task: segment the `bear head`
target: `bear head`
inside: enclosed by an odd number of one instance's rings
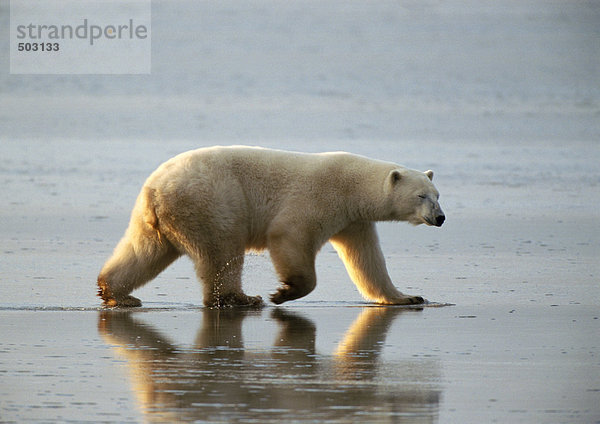
[[[406,221],[414,225],[424,224],[439,227],[445,222],[445,216],[438,202],[439,194],[432,182],[433,176],[433,171],[429,170],[425,172],[421,172],[404,168],[397,168],[388,173],[388,187],[391,192],[390,197],[393,219],[395,220]]]

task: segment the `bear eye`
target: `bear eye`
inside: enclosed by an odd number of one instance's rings
[[[422,194],[417,196],[422,199],[426,199],[428,197],[426,195]]]

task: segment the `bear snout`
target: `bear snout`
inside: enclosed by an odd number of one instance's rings
[[[435,217],[435,223],[434,221],[435,226],[440,227],[441,227],[445,220],[445,215],[439,215]]]

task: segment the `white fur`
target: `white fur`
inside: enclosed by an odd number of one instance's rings
[[[138,306],[141,302],[128,294],[153,278],[183,253],[194,261],[198,277],[204,284],[204,303],[210,306],[262,304],[260,297],[249,297],[242,292],[241,274],[245,251],[268,249],[282,284],[270,298],[277,304],[304,296],[312,291],[316,283],[315,256],[324,243],[330,240],[342,259],[352,279],[364,297],[377,303],[392,304],[420,303],[422,298],[405,296],[394,287],[388,275],[373,222],[390,220],[405,221],[415,224],[441,225],[443,214],[438,203],[439,194],[431,182],[433,172],[422,173],[393,164],[346,153],[305,154],[251,147],[234,146],[199,149],[180,154],[161,165],[146,181],[137,199],[127,231],[98,276],[99,293],[108,305]]]

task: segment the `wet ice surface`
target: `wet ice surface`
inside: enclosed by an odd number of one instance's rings
[[[19,421],[138,421],[268,422],[328,420],[350,422],[495,422],[592,422],[597,419],[598,375],[597,371],[598,337],[598,308],[593,306],[529,307],[455,307],[415,309],[302,302],[290,307],[269,307],[259,311],[196,309],[176,305],[132,311],[117,310],[57,311],[2,311],[0,361],[3,383],[0,392],[3,419]]]
[[[0,422],[278,421],[591,423],[600,421],[599,276],[600,135],[599,10],[593,3],[530,1],[514,4],[470,2],[287,2],[276,7],[261,1],[242,9],[237,2],[206,3],[153,1],[153,73],[149,76],[0,76]],[[96,274],[124,231],[133,202],[146,176],[166,159],[183,150],[216,144],[239,143],[306,151],[345,150],[434,172],[447,220],[440,229],[394,224],[377,225],[390,276],[401,290],[448,306],[419,309],[374,307],[361,300],[332,247],[326,244],[317,258],[318,288],[305,299],[259,311],[205,310],[191,263],[184,257],[136,294],[145,304],[135,311],[101,310],[95,287]],[[245,258],[244,290],[267,299],[278,283],[267,253]],[[1,26],[8,26],[8,3],[0,0]],[[8,69],[8,54],[0,56],[1,69]]]

